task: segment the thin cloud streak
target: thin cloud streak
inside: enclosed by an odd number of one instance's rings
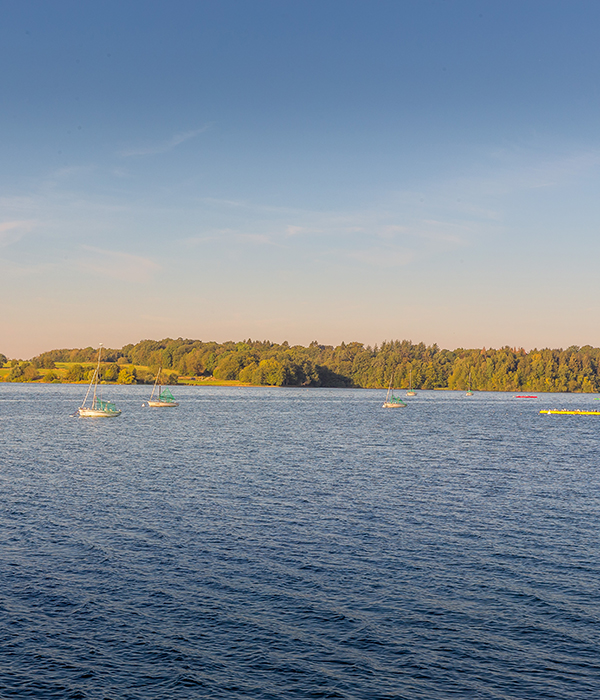
[[[525,150],[502,149],[490,152],[488,157],[492,160],[485,168],[485,172],[481,172],[469,177],[462,177],[451,180],[443,186],[442,192],[467,192],[465,200],[491,197],[502,197],[516,193],[568,185],[581,177],[587,177],[591,171],[600,165],[600,151],[593,149],[585,151],[577,151],[561,155],[540,157]]]
[[[0,246],[4,247],[12,244],[24,238],[29,231],[36,225],[36,221],[32,220],[17,220],[0,223]]]
[[[42,263],[30,265],[26,265],[0,258],[0,274],[3,279],[10,279],[14,280],[22,278],[33,277],[40,275],[47,272],[52,271],[57,267],[53,264],[47,263]]]
[[[374,248],[347,252],[347,257],[356,261],[375,267],[388,268],[403,267],[413,263],[416,259],[417,255],[415,251],[389,248],[390,247],[372,247]]]
[[[291,251],[299,247],[318,258],[334,254],[340,259],[359,261],[369,266],[401,266],[474,244],[483,237],[496,236],[501,228],[496,217],[476,217],[464,216],[462,211],[440,205],[424,212],[415,207],[404,207],[400,204],[387,202],[386,208],[350,212],[304,211],[245,204],[255,210],[255,216],[250,220],[233,215],[230,220],[236,225],[223,229],[206,229],[197,235],[181,240],[184,245],[212,245],[229,240],[232,245],[247,243],[270,245]],[[423,214],[442,214],[439,218],[426,218]],[[220,202],[225,210],[229,210],[230,202]]]
[[[90,246],[82,246],[80,247],[90,255],[84,258],[80,258],[74,262],[77,269],[84,272],[94,274],[104,278],[109,277],[117,280],[140,283],[149,281],[152,277],[162,267],[151,259],[122,252],[106,250]]]
[[[203,127],[198,129],[176,134],[169,140],[160,144],[146,147],[129,149],[121,152],[120,155],[123,157],[154,155],[168,152],[185,142],[207,131],[212,126],[209,124]]]

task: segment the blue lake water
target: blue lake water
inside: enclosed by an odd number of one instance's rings
[[[538,410],[548,407],[598,408],[593,396],[548,394],[536,399],[516,399],[514,394],[421,392],[402,409],[381,409],[385,392],[361,390],[175,387],[178,409],[142,409],[150,388],[110,386],[105,393],[124,413],[113,420],[73,418],[86,386],[0,384],[0,697],[123,699],[246,698],[461,699],[600,698],[600,416],[543,416]]]

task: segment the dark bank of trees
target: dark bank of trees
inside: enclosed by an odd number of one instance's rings
[[[177,376],[195,378],[212,376],[220,380],[235,380],[254,385],[386,388],[393,375],[395,387],[408,387],[410,381],[415,389],[466,389],[469,382],[474,390],[503,391],[600,392],[600,349],[589,346],[526,351],[517,348],[447,350],[406,341],[387,341],[372,347],[356,342],[331,346],[312,342],[308,347],[251,340],[221,343],[180,339],[146,340],[117,349],[103,350],[103,366],[107,381],[122,380],[121,373],[126,369],[130,372],[128,383],[148,382],[159,367],[171,371],[171,382]],[[30,373],[53,368],[56,362],[86,363],[96,361],[97,349],[96,348],[52,350],[32,359]],[[149,367],[146,373],[126,368],[128,364]]]

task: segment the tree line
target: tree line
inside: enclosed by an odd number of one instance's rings
[[[146,340],[117,349],[103,349],[102,377],[107,381],[123,383],[149,383],[160,367],[167,371],[168,381],[213,377],[218,380],[234,380],[253,385],[385,388],[392,381],[395,388],[436,389],[467,389],[494,391],[600,392],[600,348],[572,346],[566,349],[535,349],[528,352],[521,348],[479,349],[441,349],[435,344],[430,346],[405,340],[386,341],[374,346],[353,342],[336,346],[324,345],[314,341],[307,346],[251,340],[221,343],[168,338],[158,341]],[[94,363],[97,356],[97,349],[90,347],[81,349],[62,349],[45,352],[26,363],[14,361],[7,381],[32,381],[49,376],[59,362],[74,363],[69,368],[67,381],[81,381],[87,375],[80,363]]]

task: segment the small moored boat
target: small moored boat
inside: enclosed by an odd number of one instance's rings
[[[394,395],[392,388],[393,378],[393,374],[392,376],[385,400],[382,407],[386,408],[405,407],[407,404],[403,402],[401,398]]]
[[[473,392],[471,388],[471,372],[469,372],[468,387],[468,389],[466,393],[465,392],[465,396],[473,396]]]
[[[157,374],[153,389],[148,404],[149,407],[177,407],[179,404],[174,398],[171,392],[167,387],[163,388],[162,384],[159,383],[162,368],[160,368]]]
[[[78,415],[82,417],[116,417],[122,413],[113,403],[103,400],[99,394],[98,388],[99,382],[99,372],[102,344],[100,342],[97,365],[92,376],[86,395],[82,404],[78,410]],[[87,405],[88,398],[93,389],[91,404]]]

